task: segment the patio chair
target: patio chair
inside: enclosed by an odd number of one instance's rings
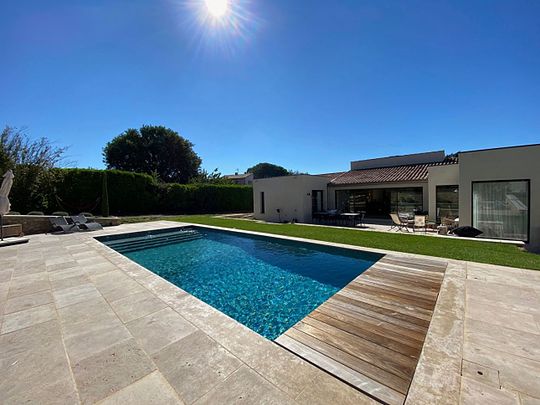
[[[397,231],[400,231],[404,229],[408,232],[409,232],[408,227],[408,222],[407,220],[402,218],[396,213],[390,213],[390,217],[391,217],[393,223],[390,229],[389,230],[396,228]]]
[[[454,218],[447,217],[443,217],[441,220],[441,225],[446,226],[448,230],[449,231],[450,231],[458,226],[457,225],[456,222]]]
[[[68,218],[81,229],[84,230],[90,230],[90,231],[103,229],[102,225],[96,222],[91,218],[88,218],[83,215],[80,215],[76,216],[72,216]]]
[[[415,215],[414,217],[413,232],[416,232],[417,229],[422,229],[423,227],[425,234],[427,231],[427,220],[426,222],[427,216],[423,215]]]
[[[77,232],[80,230],[77,224],[72,223],[68,223],[65,218],[61,217],[56,217],[52,218],[49,218],[50,224],[51,222],[52,232],[65,233],[70,233]]]

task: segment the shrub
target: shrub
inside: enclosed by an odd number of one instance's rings
[[[252,188],[248,186],[213,184],[165,184],[160,186],[161,190],[160,195],[160,207],[163,212],[174,214],[187,213],[210,213],[251,211],[253,206],[252,197]]]
[[[25,168],[16,168],[12,199],[12,210],[27,212],[31,210],[40,210],[45,212],[64,211],[75,214],[82,212],[103,213],[104,203],[104,176],[106,172],[106,180],[109,210],[111,215],[164,214],[191,213],[247,212],[252,210],[252,188],[247,186],[216,184],[158,184],[151,175],[115,170],[75,169],[53,169],[35,176],[17,176],[17,169],[21,172]],[[32,183],[27,183],[29,178],[37,180]]]

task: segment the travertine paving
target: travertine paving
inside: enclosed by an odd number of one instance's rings
[[[28,244],[4,248],[0,252],[0,400],[3,404],[37,403],[44,404],[150,404],[173,404],[260,403],[277,404],[298,403],[302,404],[327,403],[338,397],[341,403],[370,403],[374,402],[354,389],[330,376],[152,273],[94,240],[94,236],[112,233],[161,228],[180,225],[172,222],[156,222],[147,224],[125,225],[100,232],[65,235],[34,235]]]
[[[93,236],[175,226],[179,223],[161,222],[126,225],[86,234],[31,236],[29,244],[0,248],[0,402],[8,404],[30,403],[55,404],[99,403],[108,404],[180,404],[253,403],[352,404],[373,403],[372,399],[262,337],[206,304],[94,240]],[[496,403],[529,404],[538,403],[540,396],[540,272],[452,261],[448,267],[422,352],[406,401],[411,404],[458,403]]]

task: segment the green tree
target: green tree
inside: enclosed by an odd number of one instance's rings
[[[226,178],[224,178],[217,168],[210,172],[206,171],[208,170],[203,169],[199,170],[198,174],[190,180],[190,183],[197,184],[232,184],[232,181]]]
[[[247,170],[248,173],[253,173],[254,179],[269,178],[271,177],[286,176],[290,174],[288,170],[281,166],[276,165],[269,163],[260,163],[252,167]]]
[[[57,147],[48,139],[43,137],[33,141],[26,133],[24,129],[6,126],[0,134],[0,168],[4,171],[10,168],[14,171],[15,178],[10,195],[10,199],[14,210],[25,212],[32,210],[47,210],[54,195],[52,187],[54,175],[49,169],[62,165],[65,161],[66,147]]]
[[[105,146],[103,153],[105,163],[108,169],[114,169],[145,173],[156,176],[160,181],[169,182],[186,183],[198,174],[201,163],[200,157],[194,152],[192,143],[181,136],[176,132],[163,126],[145,126],[138,129],[129,129],[116,137]]]

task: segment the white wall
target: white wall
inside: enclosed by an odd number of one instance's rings
[[[444,186],[459,185],[459,164],[451,164],[453,165],[432,166],[428,168],[428,198],[429,196],[428,212],[430,219],[435,220],[437,216],[436,213],[436,186]]]
[[[329,179],[325,177],[305,175],[277,177],[266,179],[257,179],[253,181],[254,205],[254,214],[255,218],[271,222],[281,222],[294,220],[298,222],[310,223],[312,220],[312,203],[311,194],[312,190],[323,190],[323,201],[324,209],[327,209],[327,186]],[[265,212],[261,214],[261,192],[264,192],[265,206]],[[281,209],[279,214],[276,209]]]
[[[529,208],[530,224],[530,240],[529,249],[540,251],[540,145],[506,148],[459,153],[459,181],[460,225],[471,225],[472,219],[472,181],[519,180],[530,179],[530,204]]]

